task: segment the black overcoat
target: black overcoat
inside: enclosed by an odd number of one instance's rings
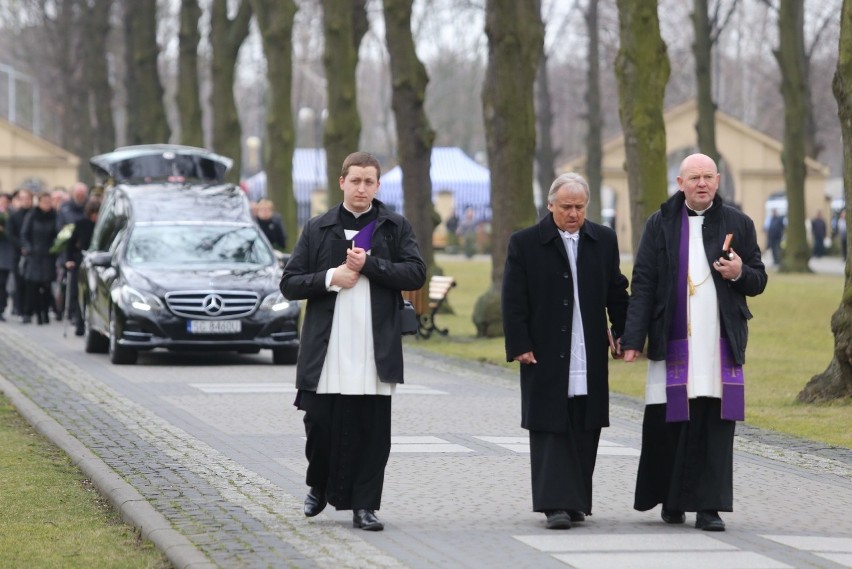
[[[572,275],[565,246],[552,217],[549,213],[540,223],[511,235],[509,243],[502,290],[503,318],[507,360],[511,361],[518,355],[532,351],[538,363],[529,365],[520,364],[522,412],[522,427],[534,431],[566,432],[568,423],[566,399],[568,392],[571,331],[574,299]],[[608,371],[609,345],[606,332],[608,315],[616,339],[623,331],[628,305],[627,280],[620,270],[617,236],[610,228],[586,220],[580,230],[577,266],[580,301],[587,355],[587,377],[588,389],[586,429],[608,427]]]
[[[371,251],[361,272],[370,282],[373,335],[376,365],[379,378],[384,383],[403,383],[403,362],[399,311],[402,305],[401,290],[419,290],[425,283],[426,271],[412,227],[404,217],[391,211],[380,200],[373,200],[373,206],[379,209],[371,244]],[[310,391],[316,391],[327,351],[337,293],[326,290],[325,281],[327,270],[337,266],[331,262],[331,239],[345,239],[344,229],[340,221],[340,205],[307,222],[284,271],[279,288],[286,298],[296,300],[307,299],[307,303],[297,366],[296,388]]]

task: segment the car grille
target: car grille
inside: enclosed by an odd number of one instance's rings
[[[205,290],[203,291],[184,291],[167,293],[165,297],[168,307],[175,315],[195,319],[222,319],[243,317],[252,314],[258,306],[259,298],[257,293],[241,291],[227,291]]]

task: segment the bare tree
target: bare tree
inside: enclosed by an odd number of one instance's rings
[[[395,118],[399,160],[403,175],[403,188],[406,218],[412,223],[421,252],[430,274],[434,267],[434,255],[432,242],[436,213],[432,204],[431,155],[435,134],[430,125],[424,109],[425,94],[429,78],[423,65],[416,53],[411,27],[412,0],[383,0],[387,47],[390,57],[392,80],[392,106]]]
[[[587,214],[592,221],[600,222],[602,218],[601,205],[602,169],[603,156],[602,147],[603,118],[601,106],[599,34],[598,0],[589,0],[584,16],[588,32],[587,83],[585,100],[587,107],[586,175],[590,193],[590,201]]]
[[[712,50],[719,36],[737,5],[737,0],[733,0],[728,6],[728,10],[724,16],[720,16],[722,1],[718,0],[712,17],[709,13],[708,0],[694,0],[692,16],[694,33],[692,48],[695,60],[696,96],[698,112],[696,127],[699,152],[711,157],[721,169],[720,154],[716,145],[715,118],[717,107],[713,97],[712,86]],[[723,193],[727,190],[723,187],[719,191]]]
[[[620,117],[624,135],[630,203],[632,250],[637,251],[646,218],[667,198],[667,166],[665,125],[663,119],[663,110],[665,87],[671,71],[666,46],[660,34],[656,0],[618,0],[620,37],[621,43],[616,62],[616,73],[619,85]]]
[[[533,86],[541,53],[544,31],[537,0],[486,0],[486,31],[489,57],[482,94],[484,120],[491,178],[492,222],[492,270],[490,287],[477,301],[473,316],[478,336],[494,337],[502,335],[501,292],[507,244],[511,233],[535,223],[536,215],[533,200],[533,159],[535,151],[535,119]]]
[[[95,0],[87,5],[84,28],[85,69],[83,83],[88,86],[89,106],[92,110],[93,127],[92,146],[89,152],[100,153],[111,151],[115,146],[115,126],[112,111],[112,100],[113,90],[110,84],[109,75],[107,40],[110,30],[110,14],[113,4],[113,0]]]
[[[183,144],[199,147],[204,145],[203,127],[200,94],[198,59],[198,46],[200,41],[199,22],[202,12],[197,0],[181,0],[180,17],[178,71],[177,76],[178,84],[176,100],[179,111],[181,135],[180,140]]]
[[[265,168],[267,179],[267,193],[275,205],[287,229],[292,235],[298,226],[296,201],[293,192],[292,158],[295,146],[295,136],[291,103],[292,81],[292,41],[293,23],[298,8],[294,0],[251,0],[260,30],[267,62],[267,78],[269,85],[267,105],[266,146]]]
[[[365,6],[366,0],[322,0],[325,44],[323,59],[326,75],[327,101],[327,118],[324,129],[324,142],[327,160],[327,177],[329,189],[329,202],[338,201],[330,197],[340,191],[337,182],[340,176],[340,168],[346,156],[358,149],[361,129],[361,123],[357,105],[356,69],[358,61],[358,50],[362,38],[368,27]]]
[[[852,260],[847,256],[844,289],[840,305],[830,321],[835,340],[833,357],[825,371],[813,377],[798,395],[798,402],[810,403],[852,398]],[[846,204],[846,219],[852,219],[852,0],[843,0],[840,18],[841,26],[837,67],[833,78],[833,91],[838,107],[838,115],[841,124],[844,161],[844,169],[843,173]],[[847,244],[851,241],[847,234]]]
[[[156,2],[138,2],[130,1],[124,3],[125,12],[124,16],[126,43],[126,80],[128,97],[127,110],[127,130],[129,144],[158,143],[170,142],[170,128],[167,121],[163,99],[164,92],[158,72],[157,59],[159,52],[156,39],[157,19]]]
[[[774,50],[781,74],[781,91],[784,101],[784,131],[782,157],[788,206],[787,210],[786,245],[779,269],[783,272],[810,272],[808,263],[810,254],[805,228],[805,209],[804,192],[806,172],[805,136],[808,104],[804,50],[804,9],[801,0],[781,0],[778,16],[779,40],[778,48]]]
[[[215,151],[233,159],[234,163],[228,175],[229,181],[238,182],[242,172],[242,158],[241,129],[234,96],[235,66],[240,47],[248,34],[251,17],[251,10],[249,0],[241,0],[236,14],[233,19],[228,17],[228,0],[212,0],[210,40],[212,50],[212,62],[211,66],[212,88],[211,98],[213,119],[213,146]]]

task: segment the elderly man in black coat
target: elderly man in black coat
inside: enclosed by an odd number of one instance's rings
[[[385,527],[374,514],[380,507],[385,468],[390,452],[391,397],[396,384],[403,383],[403,360],[400,323],[401,290],[417,290],[425,283],[426,271],[411,224],[374,198],[379,189],[380,165],[369,153],[357,152],[346,157],[339,182],[344,197],[343,203],[307,222],[284,271],[280,287],[283,294],[289,299],[308,299],[296,372],[297,406],[305,412],[308,493],[303,511],[308,518],[319,514],[328,502],[341,510],[352,509],[354,527],[377,532]]]
[[[575,173],[559,175],[548,192],[549,214],[536,225],[513,234],[509,242],[502,292],[503,314],[507,360],[520,362],[522,409],[522,427],[529,431],[532,474],[533,509],[546,515],[548,529],[567,529],[592,512],[592,478],[601,428],[609,425],[608,404],[608,346],[614,357],[621,357],[617,339],[623,330],[628,306],[627,279],[620,271],[617,238],[612,229],[584,219],[590,195],[586,181]]]

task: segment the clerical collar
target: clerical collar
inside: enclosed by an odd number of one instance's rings
[[[689,217],[696,216],[702,216],[711,208],[707,208],[703,210],[697,211],[699,210],[694,210],[687,205],[686,206],[687,210],[687,214]]]
[[[372,202],[370,205],[368,209],[362,212],[355,212],[346,207],[345,203],[342,204],[344,210],[349,213],[354,217],[357,219],[363,215],[369,213],[372,209]]]
[[[579,239],[579,229],[577,232],[573,233],[564,230],[558,229],[558,230],[560,234],[563,238],[575,239]]]

